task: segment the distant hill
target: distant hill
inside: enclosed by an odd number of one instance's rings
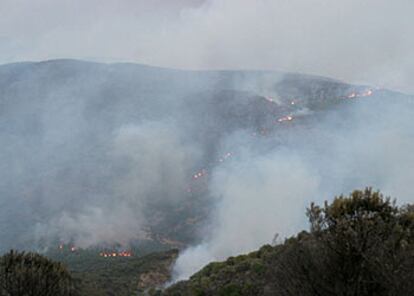
[[[365,86],[355,86],[334,80],[315,76],[265,71],[187,71],[159,68],[134,64],[103,64],[72,60],[52,60],[43,62],[0,65],[0,204],[0,249],[17,248],[32,248],[41,249],[62,240],[66,242],[74,241],[85,246],[98,242],[119,242],[120,238],[137,242],[150,240],[173,247],[181,247],[199,239],[199,227],[208,216],[209,206],[204,197],[207,193],[205,183],[198,180],[232,153],[222,148],[227,138],[238,131],[257,137],[265,137],[295,125],[308,125],[323,112],[351,103],[348,97],[365,95],[370,89]],[[162,140],[159,151],[149,146],[157,140]],[[130,188],[124,184],[132,184],[141,179],[145,180]],[[184,151],[172,160],[168,157],[176,154],[176,150]],[[385,91],[377,90],[374,95],[379,98]]]
[[[72,60],[33,62],[0,65],[0,251],[11,248],[35,250],[67,264],[78,280],[85,295],[129,295],[133,291],[157,287],[171,279],[171,268],[178,251],[203,239],[203,229],[214,207],[209,186],[212,171],[238,156],[235,152],[254,142],[257,154],[292,140],[292,136],[305,137],[308,131],[321,129],[319,123],[330,116],[336,118],[335,124],[346,124],[353,106],[380,106],[386,101],[383,108],[377,108],[375,112],[386,112],[396,101],[403,101],[412,107],[413,98],[400,93],[358,85],[316,76],[266,71],[188,71],[160,68],[134,64],[103,64]],[[250,295],[271,295],[277,287],[270,285],[283,270],[274,268],[274,263],[283,258],[289,259],[294,246],[314,243],[313,237],[305,232],[281,245],[266,246],[251,254],[233,257],[222,263],[211,263],[188,281],[179,283],[165,291],[167,295],[233,295],[245,291]],[[107,248],[133,248],[136,256],[130,258],[102,258],[98,253]],[[74,247],[77,251],[66,253],[58,250],[61,244]],[[391,115],[396,117],[404,108],[399,105]],[[166,252],[147,255],[155,250]]]

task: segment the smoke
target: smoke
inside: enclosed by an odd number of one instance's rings
[[[35,2],[4,0],[0,3],[0,61],[5,62],[28,60],[41,60],[53,58],[72,58],[95,59],[102,61],[129,61],[175,68],[208,69],[265,69],[312,73],[336,78],[351,82],[361,82],[413,92],[412,81],[414,68],[412,50],[413,21],[411,15],[414,5],[410,0],[389,1],[385,0],[358,1],[354,0],[337,2],[325,0],[306,1],[302,0],[262,0],[256,1],[222,0],[126,1],[120,2],[111,0],[104,2],[93,0],[82,1],[44,0]]]
[[[96,198],[89,197],[83,207],[76,207],[49,217],[47,222],[36,225],[36,236],[40,238],[48,237],[52,238],[59,237],[62,242],[71,242],[78,247],[85,248],[99,244],[120,244],[125,246],[134,241],[145,239],[150,235],[144,231],[149,227],[145,211],[150,204],[165,203],[178,203],[183,201],[191,160],[195,160],[197,156],[192,147],[184,145],[181,141],[178,130],[174,128],[172,123],[152,122],[145,122],[139,125],[123,126],[115,133],[110,153],[111,168],[116,172],[117,176],[109,180],[111,189]]]
[[[229,256],[247,252],[271,241],[277,232],[284,237],[303,227],[303,212],[307,201],[316,195],[319,182],[318,177],[312,173],[312,168],[305,168],[300,160],[292,156],[287,152],[275,152],[264,156],[250,157],[238,160],[234,163],[216,170],[211,185],[212,195],[219,197],[216,206],[216,210],[213,215],[212,222],[209,226],[210,230],[206,232],[205,243],[185,250],[180,256],[174,270],[177,276],[177,280],[185,279],[209,262],[223,259]]]
[[[30,248],[47,245],[57,241],[71,243],[84,248],[101,244],[129,244],[167,234],[167,239],[181,237],[183,242],[200,242],[182,253],[175,267],[176,280],[185,278],[208,262],[247,252],[272,241],[277,232],[282,239],[306,227],[304,212],[310,201],[320,202],[336,195],[367,186],[378,188],[403,202],[410,202],[414,158],[411,152],[414,147],[412,98],[395,92],[375,90],[373,96],[348,98],[351,91],[366,93],[366,87],[354,87],[332,80],[315,77],[267,72],[187,72],[124,64],[108,65],[70,61],[53,61],[40,63],[0,66],[0,86],[2,90],[1,145],[0,151],[1,227],[0,248]],[[203,226],[195,225],[199,233],[189,232],[183,235],[187,226],[201,217],[208,220]],[[283,122],[277,120],[289,114],[294,120]]]
[[[223,140],[238,129],[253,128],[256,121],[260,123],[262,114],[252,109],[252,119],[247,122],[237,113],[248,114],[255,92],[270,91],[272,83],[278,82],[282,75],[266,73],[187,72],[124,64],[108,65],[67,60],[35,63],[10,64],[0,67],[0,82],[2,113],[0,120],[0,194],[1,232],[0,248],[42,249],[65,242],[83,248],[110,244],[135,245],[147,240],[159,241],[179,238],[184,244],[198,239],[185,219],[200,221],[206,216],[212,202],[205,197],[203,179],[196,183],[192,176],[201,169],[211,170],[228,151]],[[255,90],[253,81],[258,81],[259,87]],[[265,82],[260,82],[262,76],[266,76]]]
[[[0,122],[1,145],[0,152],[1,234],[0,249],[17,248],[31,249],[44,246],[54,246],[58,243],[70,243],[84,248],[101,244],[120,244],[127,245],[133,242],[152,238],[150,219],[155,219],[148,209],[177,206],[189,198],[186,190],[193,171],[201,156],[197,143],[190,142],[191,136],[171,117],[174,108],[180,105],[179,85],[175,85],[171,76],[167,75],[165,83],[158,84],[152,80],[164,75],[162,71],[153,74],[145,68],[125,65],[111,66],[70,61],[57,61],[35,64],[7,65],[0,68],[0,80],[2,115]],[[164,95],[163,85],[172,92]],[[152,91],[147,89],[150,84],[157,85]],[[191,87],[182,91],[190,94]],[[184,82],[185,78],[179,76],[178,81]]]
[[[174,200],[185,188],[191,161],[196,159],[196,153],[191,146],[186,146],[181,141],[179,135],[180,131],[176,130],[171,124],[167,125],[158,123],[144,123],[139,126],[129,126],[121,128],[115,139],[114,152],[117,157],[121,158],[128,163],[127,167],[115,190],[122,196],[131,198],[131,203],[146,201],[142,198],[151,198],[152,202],[157,202],[156,197],[162,197],[163,201]]]
[[[281,239],[288,237],[305,228],[306,223],[305,210],[311,201],[322,202],[342,193],[346,194],[355,189],[371,186],[397,199],[400,204],[413,202],[411,181],[414,176],[414,157],[411,151],[414,147],[413,121],[414,108],[412,99],[403,99],[389,94],[384,97],[365,98],[332,112],[317,115],[312,125],[298,125],[287,132],[278,133],[265,141],[251,141],[233,153],[241,156],[214,171],[212,180],[209,185],[211,194],[216,198],[216,209],[208,226],[204,231],[204,241],[200,244],[189,248],[182,252],[174,267],[175,281],[186,279],[209,262],[252,251],[265,244],[271,244],[276,232]]]
[[[182,252],[174,268],[175,280],[184,279],[208,262],[251,251],[273,240],[277,232],[282,240],[306,227],[305,207],[312,201],[319,202],[364,186],[372,186],[405,202],[411,202],[414,157],[413,108],[412,97],[394,92],[374,89],[372,97],[366,87],[348,85],[334,80],[304,75],[246,71],[180,71],[125,64],[108,65],[64,60],[35,63],[7,65],[0,67],[0,87],[2,91],[1,144],[0,148],[1,232],[0,248],[35,248],[65,242],[84,248],[104,244],[138,244],[149,239],[161,242],[176,240],[193,245]],[[292,120],[279,121],[287,116]]]
[[[327,100],[345,96],[348,86],[332,80],[298,75],[286,76],[278,72],[207,72],[168,70],[126,64],[110,65],[82,63],[69,61],[0,66],[0,233],[0,249],[48,244],[55,239],[85,248],[99,244],[125,244],[150,238],[152,224],[169,225],[155,209],[163,209],[175,219],[198,207],[198,198],[206,203],[208,222],[199,232],[202,242],[182,252],[175,267],[176,280],[186,278],[205,263],[252,250],[271,241],[276,233],[286,237],[305,227],[304,210],[310,201],[319,202],[339,194],[370,185],[396,197],[402,202],[412,202],[410,182],[413,177],[413,107],[410,100],[396,93],[380,91],[371,98],[360,98],[333,106]],[[370,0],[366,1],[240,0],[124,1],[42,1],[5,0],[0,3],[0,62],[72,57],[105,61],[129,61],[173,68],[196,69],[258,69],[313,73],[344,80],[413,92],[414,76],[412,1]],[[293,116],[293,122],[280,122],[280,128],[268,134],[267,127],[282,117]],[[200,170],[206,177],[196,182],[190,177]],[[285,101],[286,97],[298,101],[296,110]],[[233,157],[222,161],[230,151]]]

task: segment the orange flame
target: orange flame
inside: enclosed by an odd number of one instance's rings
[[[352,99],[360,97],[368,97],[373,95],[374,93],[372,89],[367,89],[363,91],[358,93],[359,92],[353,92],[348,95],[347,96],[348,99]]]
[[[279,124],[280,123],[288,121],[292,121],[293,120],[293,116],[289,115],[282,117],[278,119]]]
[[[129,251],[122,251],[120,252],[102,252],[99,254],[100,256],[105,258],[122,257],[132,257],[132,253]]]

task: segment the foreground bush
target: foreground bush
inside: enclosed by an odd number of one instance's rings
[[[322,206],[312,204],[307,212],[310,224],[310,232],[305,231],[277,246],[264,246],[259,251],[234,258],[229,258],[226,262],[210,264],[187,281],[179,283],[164,291],[165,295],[235,295],[338,296],[373,296],[414,295],[414,207],[409,205],[401,207],[396,206],[395,202],[368,188],[362,191],[355,191],[348,196],[340,196]]]
[[[36,253],[28,253],[11,251],[0,258],[0,296],[71,296],[75,295],[75,290],[73,286],[72,278],[67,270],[62,264],[54,262]]]

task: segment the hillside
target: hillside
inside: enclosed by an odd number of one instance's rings
[[[0,162],[3,168],[0,172],[0,186],[4,198],[1,205],[0,249],[17,248],[43,248],[73,241],[82,248],[102,243],[130,243],[139,244],[151,241],[165,246],[178,247],[198,241],[200,237],[199,228],[209,216],[211,205],[207,197],[208,174],[233,154],[227,140],[240,133],[250,134],[248,141],[261,141],[296,126],[311,127],[326,110],[334,110],[353,103],[349,98],[372,95],[368,87],[355,86],[322,77],[275,72],[235,71],[181,71],[131,64],[103,64],[69,60],[54,60],[35,63],[19,63],[0,66]],[[387,92],[377,90],[374,95],[378,99]]]
[[[230,258],[223,262],[211,263],[195,274],[189,280],[180,282],[163,291],[152,291],[153,295],[166,295],[170,296],[187,295],[232,295],[362,295],[412,295],[414,288],[413,282],[414,276],[413,267],[414,241],[412,233],[414,226],[413,205],[398,207],[379,193],[368,189],[364,191],[354,191],[350,196],[338,196],[331,203],[321,207],[312,204],[307,213],[311,226],[311,232],[304,231],[280,244],[273,246],[267,245],[252,253]]]
[[[68,268],[74,278],[80,295],[97,296],[128,296],[136,293],[137,291],[142,292],[151,288],[160,286],[171,279],[171,268],[178,255],[178,250],[172,250],[161,252],[152,252],[148,254],[141,254],[133,252],[131,257],[104,257],[99,255],[98,250],[78,250],[75,252],[49,252],[48,257],[56,261],[64,263]]]
[[[2,197],[0,207],[0,252],[10,248],[33,250],[68,265],[85,295],[127,295],[138,288],[143,291],[160,286],[173,278],[172,267],[180,251],[205,243],[219,254],[209,254],[210,261],[253,250],[266,243],[280,230],[290,235],[303,227],[297,214],[305,204],[330,192],[345,192],[360,185],[377,184],[399,194],[407,201],[413,160],[411,151],[413,98],[400,93],[308,75],[263,71],[183,71],[132,64],[102,64],[71,60],[55,60],[35,63],[0,65],[0,188]],[[208,265],[188,281],[178,283],[165,291],[165,295],[273,295],[285,282],[286,268],[300,252],[313,252],[313,246],[320,243],[315,232],[304,232],[276,246],[266,246],[255,252]],[[132,251],[135,256],[102,256],[105,251],[119,253]]]

